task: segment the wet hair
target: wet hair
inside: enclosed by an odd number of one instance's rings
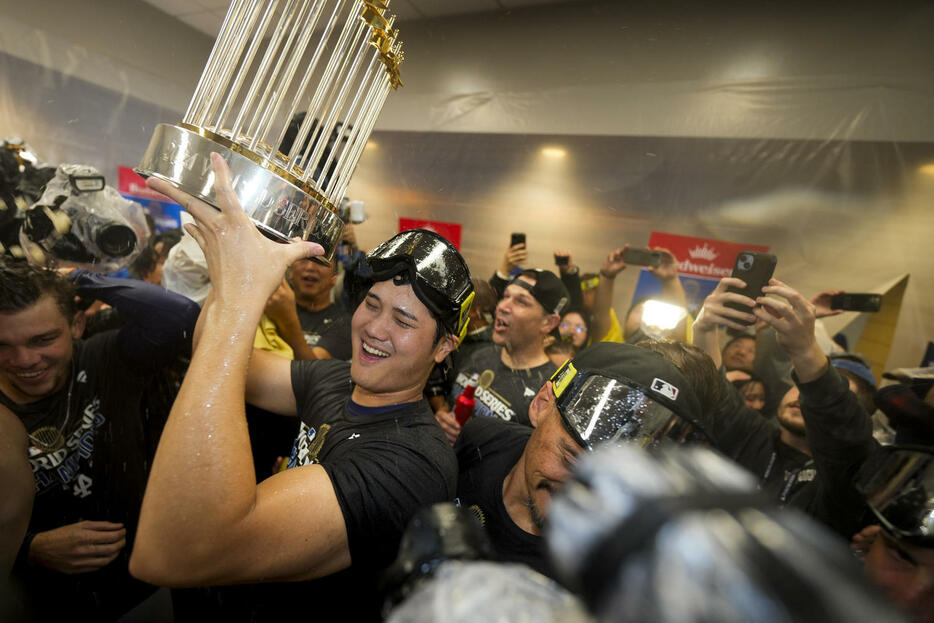
[[[695,346],[676,341],[644,339],[635,344],[638,347],[653,351],[659,354],[677,368],[684,376],[699,401],[701,408],[705,414],[712,414],[717,411],[721,395],[721,376],[710,357],[703,351]]]
[[[425,305],[436,324],[435,332],[432,347],[437,346],[444,337],[451,333],[444,325],[440,317],[429,307]],[[392,277],[393,284],[398,286],[411,284],[408,272],[403,271]],[[416,298],[422,299],[416,295]]]
[[[71,283],[54,271],[32,266],[25,262],[12,262],[0,260],[0,313],[17,313],[35,305],[45,294],[53,297],[58,308],[70,323],[74,318],[77,309],[75,299],[75,289]]]

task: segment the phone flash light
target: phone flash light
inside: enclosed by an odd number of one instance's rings
[[[642,324],[647,328],[653,329],[653,332],[663,331],[668,331],[675,328],[681,320],[685,318],[687,314],[686,310],[682,307],[672,304],[656,300],[648,300],[643,304],[642,319]]]

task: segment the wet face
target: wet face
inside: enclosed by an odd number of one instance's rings
[[[84,324],[71,322],[65,317],[51,295],[43,295],[34,305],[22,311],[11,313],[0,313],[0,387],[14,401],[23,403],[36,401],[61,389],[67,382],[73,351],[73,339],[79,337]]]
[[[915,616],[918,621],[927,622],[934,622],[934,549],[921,547],[904,542],[888,535],[883,529],[875,539],[869,549],[864,560],[867,572],[872,580],[883,589],[890,599]]]
[[[751,371],[755,360],[756,344],[755,340],[750,337],[742,337],[734,340],[725,347],[722,353],[723,364],[729,370],[737,369],[742,370]]]
[[[764,384],[758,381],[751,381],[742,386],[740,393],[746,406],[760,412],[765,407],[765,389]]]
[[[540,532],[547,514],[553,492],[557,491],[569,478],[572,466],[582,449],[562,425],[559,413],[552,399],[530,408],[530,416],[536,428],[531,435],[524,451],[524,484],[527,494],[527,504],[532,522]],[[550,382],[541,390],[551,392]]]
[[[587,327],[582,316],[576,312],[569,312],[563,317],[559,327],[559,331],[562,336],[570,338],[575,348],[580,349],[586,342],[588,336],[587,331]]]
[[[801,436],[805,436],[806,432],[804,420],[801,412],[799,399],[800,393],[797,386],[793,386],[785,395],[782,399],[778,408],[777,417],[779,423],[783,428],[796,435]]]
[[[296,301],[313,301],[329,295],[331,289],[336,285],[337,277],[331,265],[326,266],[308,259],[302,259],[295,262],[290,268],[289,272],[290,282],[295,293]]]
[[[532,343],[541,343],[543,338],[554,326],[554,322],[541,305],[529,292],[519,285],[508,285],[496,309],[493,334],[494,344],[505,345],[508,349],[523,348]],[[534,279],[519,276],[520,279],[534,286]]]
[[[434,364],[441,361],[451,349],[449,340],[443,339],[435,346],[436,322],[425,305],[419,300],[409,284],[397,285],[391,279],[374,284],[352,317],[351,330],[353,353],[351,364],[351,377],[358,386],[371,393],[384,394],[415,389],[419,392]]]

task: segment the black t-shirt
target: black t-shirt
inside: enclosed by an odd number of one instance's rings
[[[352,566],[334,575],[309,582],[256,586],[234,598],[225,595],[228,620],[279,621],[301,614],[303,619],[359,621],[379,619],[380,599],[378,585],[379,572],[393,561],[408,520],[419,508],[454,498],[457,475],[456,458],[425,400],[375,409],[362,407],[351,402],[350,363],[334,360],[293,361],[292,384],[302,425],[289,458],[289,467],[320,463],[330,478],[345,521]]]
[[[478,385],[475,394],[474,416],[496,416],[504,420],[530,425],[528,410],[532,400],[538,391],[558,368],[551,362],[529,369],[515,369],[507,367],[501,360],[501,347],[494,345],[479,348],[464,359],[456,372],[451,393],[448,399],[450,405],[454,405],[474,373],[479,375]]]
[[[46,619],[59,609],[104,621],[126,610],[153,589],[129,577],[128,559],[134,537],[150,459],[165,413],[153,414],[142,403],[153,380],[152,374],[135,373],[121,359],[118,331],[109,331],[75,343],[70,383],[58,392],[34,403],[17,404],[0,392],[0,401],[21,418],[27,431],[33,435],[43,427],[62,430],[64,443],[60,449],[44,451],[30,439],[28,459],[34,473],[36,494],[28,530],[37,533],[84,520],[117,522],[125,524],[127,545],[115,561],[95,572],[67,575],[39,567],[18,566],[14,573],[23,581],[31,606]]]
[[[299,321],[307,344],[312,347],[319,347],[325,349],[335,359],[346,361],[351,359],[352,353],[350,326],[350,315],[336,304],[332,303],[327,307],[318,311],[310,311],[300,305],[296,305]]]
[[[526,532],[517,526],[508,513],[503,500],[503,484],[505,478],[518,461],[532,432],[531,428],[513,423],[500,421],[496,418],[471,418],[464,426],[455,445],[459,468],[457,495],[460,505],[466,507],[476,506],[482,512],[484,524],[495,552],[502,561],[523,563],[546,575],[552,575],[546,556],[543,538]]]

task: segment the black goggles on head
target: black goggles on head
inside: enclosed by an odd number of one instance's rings
[[[929,448],[922,446],[893,446],[881,449],[862,466],[856,478],[857,489],[864,495],[867,503],[887,531],[897,537],[925,547],[934,547],[934,452]]]
[[[367,261],[373,272],[373,281],[382,281],[405,271],[417,296],[441,321],[446,328],[461,339],[466,335],[469,309],[475,295],[469,271],[465,262],[453,245],[441,236],[431,231],[417,229],[403,232],[378,246],[367,255]]]
[[[625,442],[653,448],[665,443],[707,442],[707,436],[695,424],[673,412],[670,408],[649,397],[648,392],[637,383],[624,377],[613,377],[585,370],[578,371],[569,360],[551,377],[557,407],[565,428],[582,447],[592,450],[597,444]]]

